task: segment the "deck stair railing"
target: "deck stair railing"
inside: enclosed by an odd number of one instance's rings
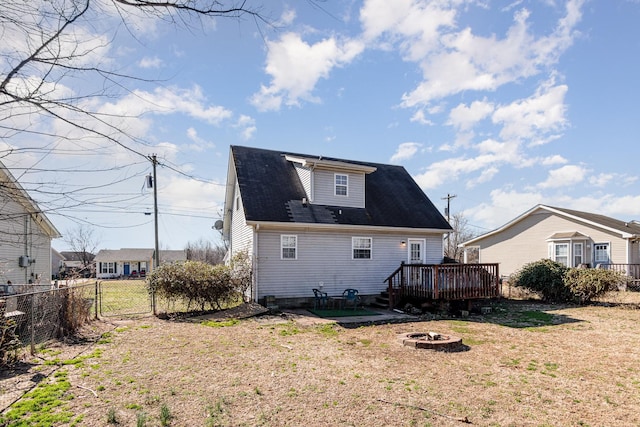
[[[500,278],[498,264],[410,264],[403,263],[385,280],[388,289],[390,309],[403,299],[408,298],[440,300],[465,300],[496,297],[500,295]]]

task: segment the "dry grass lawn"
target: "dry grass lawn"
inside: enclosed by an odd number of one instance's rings
[[[630,293],[615,297],[615,306],[554,306],[531,302],[502,301],[494,304],[492,314],[461,319],[440,318],[418,322],[349,328],[313,321],[303,315],[253,317],[246,320],[198,323],[147,318],[115,322],[101,342],[84,349],[83,355],[91,355],[80,363],[57,366],[57,372],[68,372],[73,399],[64,402],[62,408],[73,413],[78,426],[107,426],[109,419],[125,426],[455,426],[469,424],[483,426],[640,426],[640,308],[638,294]],[[404,347],[396,336],[401,333],[431,331],[462,337],[468,351],[445,353]],[[636,298],[625,305],[622,298]]]

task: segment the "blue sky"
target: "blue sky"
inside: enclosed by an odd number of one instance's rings
[[[490,231],[539,203],[599,213],[625,220],[640,219],[638,167],[640,44],[640,1],[569,0],[511,1],[440,0],[288,2],[262,1],[262,12],[278,23],[272,27],[247,18],[192,21],[189,28],[143,17],[129,16],[126,26],[114,26],[107,6],[99,21],[83,22],[77,28],[97,47],[91,54],[105,67],[154,81],[125,81],[127,90],[85,100],[95,110],[129,116],[116,124],[137,140],[129,144],[144,155],[156,154],[162,166],[158,167],[159,238],[162,248],[178,249],[201,238],[220,241],[212,226],[222,212],[230,144],[403,165],[437,206],[443,210],[447,194],[452,194],[451,213],[461,213],[477,232]],[[2,139],[0,143],[12,148],[57,144],[46,156],[33,150],[5,155],[2,160],[29,190],[46,181],[59,191],[96,185],[96,189],[79,193],[77,206],[38,192],[33,195],[63,234],[83,222],[95,228],[101,248],[154,247],[152,212],[153,194],[142,186],[152,164],[142,156],[74,132],[73,150],[66,146],[72,142],[20,136]],[[88,91],[95,82],[77,79],[55,90]],[[60,239],[53,246],[63,251],[67,245]],[[20,168],[43,167],[23,175]],[[59,123],[40,124],[64,130]]]

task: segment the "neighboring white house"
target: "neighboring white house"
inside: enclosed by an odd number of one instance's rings
[[[99,279],[104,279],[120,277],[140,277],[150,273],[153,269],[153,265],[154,249],[138,248],[122,248],[124,249],[113,250],[103,249],[99,251],[94,260],[96,268],[96,277]],[[186,252],[183,250],[159,250],[160,263],[169,262],[182,261],[186,260]]]
[[[525,264],[545,258],[551,259],[570,267],[587,266],[596,267],[600,264],[640,264],[640,224],[634,221],[622,221],[602,215],[543,205],[538,205],[497,229],[463,243],[465,254],[470,250],[479,252],[479,263],[500,263],[500,271],[502,275],[509,275],[515,272]]]
[[[361,295],[373,297],[386,289],[385,279],[399,267],[401,262],[439,264],[443,259],[443,236],[452,228],[403,167],[338,159],[237,146],[231,146],[222,232],[228,243],[230,256],[240,251],[247,251],[253,258],[253,275],[252,300],[262,302],[266,296],[274,296],[280,306],[300,304],[311,297],[313,288],[320,288],[331,295],[339,295],[347,288],[357,288]]]
[[[59,232],[6,167],[0,161],[0,284],[5,284],[9,280],[14,284],[25,284],[31,282],[49,283],[51,279],[51,239],[62,237]]]

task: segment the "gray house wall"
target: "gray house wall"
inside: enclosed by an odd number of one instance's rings
[[[49,283],[51,278],[51,239],[34,220],[32,216],[23,205],[17,202],[10,197],[5,197],[4,192],[0,192],[2,199],[0,203],[0,211],[2,216],[0,222],[0,280],[4,283],[9,280],[16,284],[22,284],[38,280]],[[28,256],[32,262],[26,267],[19,267],[19,260],[20,256]]]
[[[442,234],[425,235],[421,234],[392,234],[376,232],[356,231],[343,232],[335,231],[298,231],[270,230],[257,233],[257,250],[254,273],[259,286],[257,290],[257,297],[260,301],[264,296],[272,295],[279,299],[284,298],[309,298],[313,296],[312,289],[317,288],[323,283],[323,290],[330,295],[340,295],[345,288],[357,288],[362,295],[376,295],[386,289],[385,279],[408,258],[407,245],[403,246],[401,242],[405,242],[410,238],[423,238],[426,242],[426,263],[441,263],[443,254]],[[352,259],[352,237],[372,237],[372,259]],[[297,259],[281,259],[281,238],[283,234],[297,235]]]
[[[348,176],[348,196],[335,196],[335,177],[336,171],[322,170],[315,170],[311,181],[313,186],[313,203],[322,205],[365,208],[365,173],[358,173],[336,172]]]
[[[248,251],[250,256],[253,252],[253,227],[247,225],[244,213],[244,209],[242,203],[242,197],[238,197],[240,193],[239,187],[236,185],[234,193],[233,204],[231,216],[231,234],[233,237],[229,250],[232,255],[241,251]]]

